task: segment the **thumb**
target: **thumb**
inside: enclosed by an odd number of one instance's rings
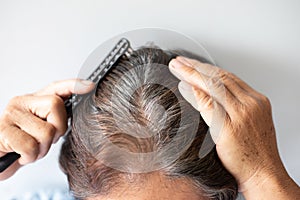
[[[92,82],[87,80],[77,79],[70,79],[66,80],[54,82],[48,86],[41,90],[35,93],[35,95],[39,96],[46,95],[56,95],[62,97],[67,97],[71,95],[72,94],[84,94],[89,92],[93,90],[95,86],[96,85]]]

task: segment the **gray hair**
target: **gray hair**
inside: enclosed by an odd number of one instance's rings
[[[236,199],[238,193],[236,180],[224,167],[218,157],[214,147],[205,157],[200,159],[198,153],[205,137],[209,137],[209,142],[214,143],[207,132],[208,127],[200,115],[180,94],[177,87],[179,80],[173,77],[166,66],[174,55],[168,52],[155,48],[144,48],[134,51],[130,58],[122,58],[109,74],[97,87],[94,94],[87,97],[78,107],[73,116],[72,133],[66,136],[60,155],[60,166],[68,178],[70,189],[74,196],[79,199],[108,194],[127,181],[129,176],[137,180],[142,177],[144,173],[151,173],[151,171],[158,171],[170,178],[184,178],[190,181],[200,194],[214,200],[225,200]],[[128,158],[128,152],[133,153],[139,157]],[[157,152],[152,156],[146,158],[140,155],[147,155],[151,152]],[[130,181],[130,185],[136,183]]]

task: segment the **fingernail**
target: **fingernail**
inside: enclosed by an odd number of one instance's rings
[[[79,93],[78,94],[82,93],[86,93],[86,92],[91,90],[95,85],[93,82],[86,80],[79,80],[75,86],[75,90],[74,88],[75,93]]]
[[[197,110],[198,110],[198,105],[196,99],[194,95],[193,90],[191,85],[183,81],[181,81],[178,86],[178,88],[181,94],[185,99],[187,101]]]
[[[87,80],[80,80],[80,83],[86,86],[92,86],[90,85],[95,84],[91,81]]]
[[[176,69],[176,68],[180,68],[184,66],[184,63],[181,62],[177,59],[173,59],[173,61],[172,59],[170,63],[171,67],[172,67]]]
[[[177,60],[184,64],[184,65],[191,66],[192,66],[192,65],[185,57],[179,56],[175,58],[177,59],[175,60]]]

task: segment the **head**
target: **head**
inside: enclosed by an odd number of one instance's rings
[[[183,99],[178,90],[177,86],[179,82],[168,70],[167,66],[172,57],[171,53],[155,48],[142,48],[133,52],[130,58],[122,58],[98,85],[94,94],[89,96],[78,106],[73,116],[72,133],[67,135],[61,150],[60,163],[62,169],[68,178],[70,189],[74,196],[79,199],[143,200],[158,199],[167,199],[178,200],[189,199],[193,200],[210,199],[235,199],[237,195],[237,184],[234,178],[223,166],[217,155],[215,147],[205,157],[199,158],[199,152],[204,140],[214,143],[207,132],[208,128],[198,111],[194,110],[191,105]]]

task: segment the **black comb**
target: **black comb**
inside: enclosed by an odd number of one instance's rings
[[[92,74],[86,79],[95,83],[99,83],[117,62],[122,56],[130,57],[130,55],[133,51],[128,40],[124,38],[123,38],[119,40],[119,41],[110,52],[104,59],[100,64],[92,73]],[[66,132],[66,134],[70,133],[71,129],[71,122],[72,112],[78,105],[81,102],[85,95],[79,95],[75,94],[71,96],[64,102],[68,117],[68,128]],[[9,153],[8,153],[4,156],[0,158],[0,173],[4,171],[19,158],[20,158],[20,154],[19,154],[15,152],[11,152]]]

